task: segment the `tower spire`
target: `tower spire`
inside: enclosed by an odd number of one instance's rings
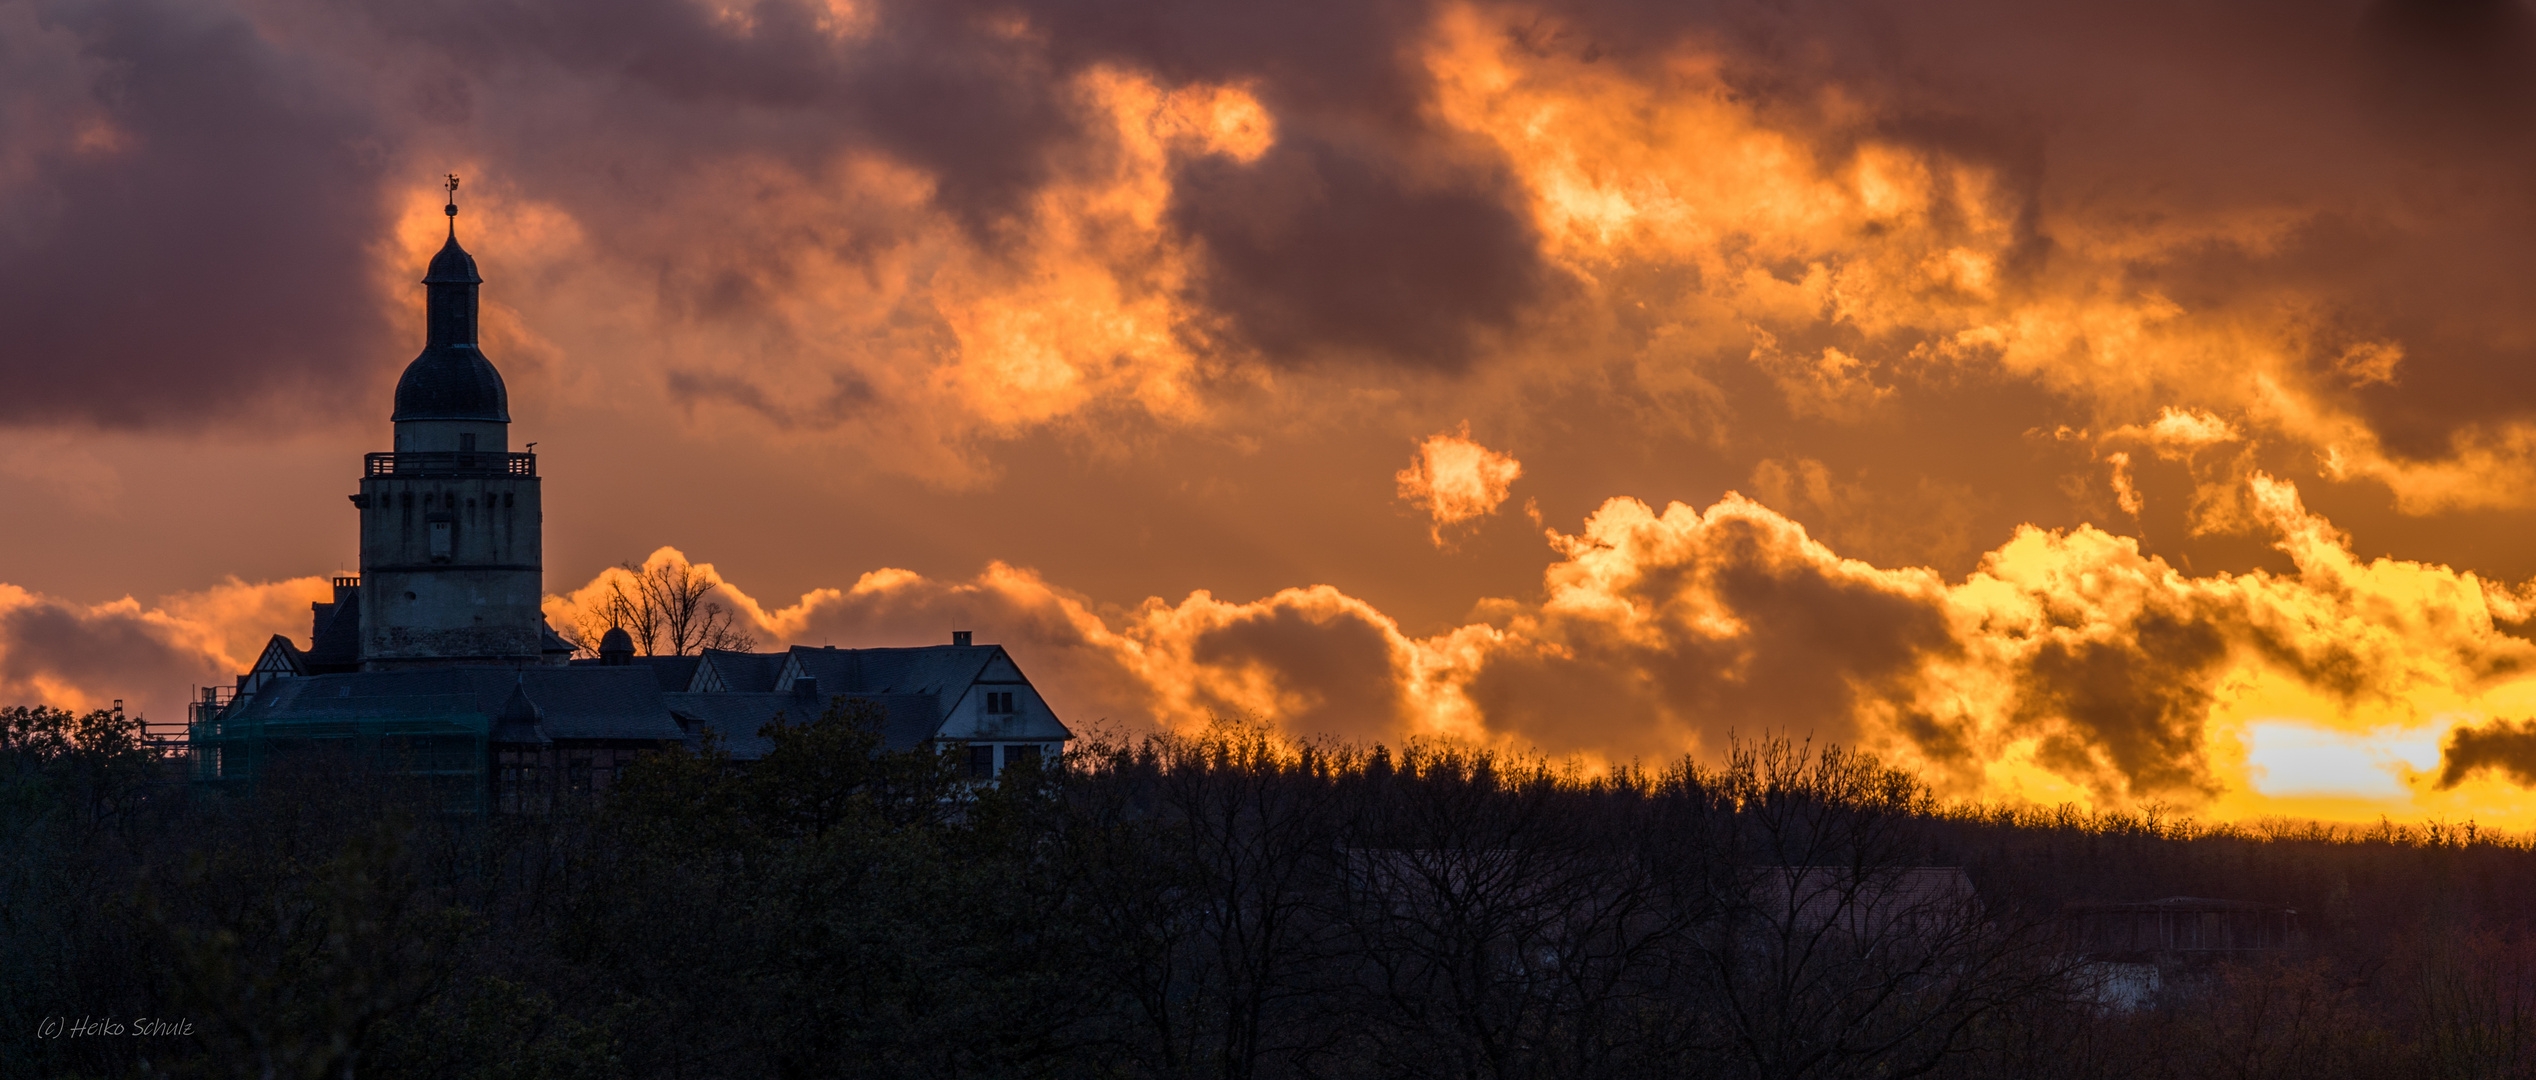
[[[448,200],[443,210],[451,219],[451,235],[430,261],[423,283],[426,287],[426,344],[399,382],[394,420],[479,420],[507,423],[509,417],[500,377],[478,347],[478,287],[482,281],[473,258],[453,235],[459,177],[449,174],[443,178]]]

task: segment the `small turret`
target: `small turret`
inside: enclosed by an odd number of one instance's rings
[[[634,646],[629,633],[621,627],[611,627],[601,638],[598,650],[602,666],[631,666],[634,654]]]

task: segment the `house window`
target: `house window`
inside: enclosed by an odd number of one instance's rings
[[[972,745],[969,749],[969,776],[973,779],[990,779],[995,775],[996,767],[995,748],[992,744]]]
[[[986,698],[985,712],[989,714],[1006,715],[1016,713],[1014,692],[1004,692],[987,692]]]
[[[1040,760],[1042,747],[1036,744],[1006,746],[1004,753],[1004,762],[1007,768],[1025,762],[1035,764]]]
[[[586,794],[591,790],[592,770],[592,761],[588,755],[576,755],[570,761],[568,767],[568,778],[569,790],[575,794]]]

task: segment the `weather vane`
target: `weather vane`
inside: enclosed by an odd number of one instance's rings
[[[457,212],[455,201],[456,192],[460,183],[460,177],[455,174],[446,174],[445,179],[445,186],[448,193],[448,201],[444,208],[446,214],[453,218]]]

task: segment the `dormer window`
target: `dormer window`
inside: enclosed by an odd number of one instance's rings
[[[985,713],[993,715],[1009,715],[1017,712],[1015,705],[1015,693],[1007,690],[1002,692],[988,692],[985,696]]]

